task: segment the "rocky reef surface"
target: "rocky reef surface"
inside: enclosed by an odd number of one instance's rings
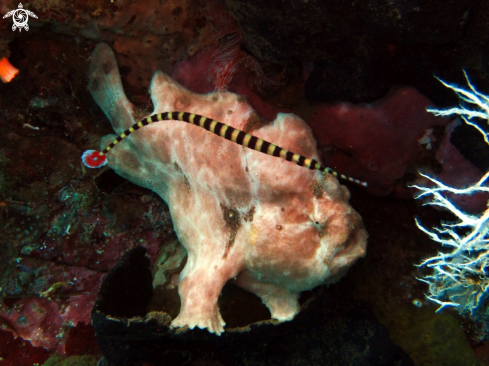
[[[135,3],[91,1],[82,2],[40,1],[23,4],[39,16],[29,20],[30,31],[12,32],[10,19],[0,19],[0,57],[6,56],[20,72],[12,82],[0,85],[0,341],[1,363],[7,365],[60,364],[77,361],[87,365],[122,364],[124,359],[157,364],[252,364],[265,360],[269,364],[331,364],[384,365],[482,365],[489,360],[489,349],[484,326],[450,311],[435,313],[436,307],[425,300],[426,286],[415,279],[422,276],[415,265],[440,249],[415,227],[414,216],[429,226],[452,218],[449,214],[418,205],[406,183],[416,180],[418,168],[433,174],[451,174],[451,184],[466,184],[471,176],[475,181],[487,168],[485,143],[462,127],[446,129],[451,120],[434,117],[424,111],[428,105],[453,106],[458,100],[432,77],[432,73],[454,82],[463,82],[463,67],[479,90],[488,92],[484,2],[428,2],[434,6],[417,9],[413,0],[400,4],[372,0],[348,9],[344,2],[326,1],[314,17],[306,7],[318,9],[316,1],[277,3],[275,12],[261,12],[261,3],[180,1]],[[115,51],[126,93],[140,117],[153,110],[147,90],[154,71],[160,69],[193,92],[202,93],[225,89],[245,97],[260,116],[272,121],[279,112],[293,112],[309,124],[316,138],[323,163],[340,172],[371,183],[367,189],[348,183],[352,207],[361,214],[369,235],[367,255],[339,283],[304,293],[299,300],[302,310],[293,321],[279,325],[270,320],[270,314],[257,297],[229,283],[218,302],[228,330],[219,338],[199,330],[175,332],[167,327],[180,308],[176,284],[185,255],[176,239],[167,205],[152,191],[136,186],[108,169],[87,171],[79,159],[85,149],[97,147],[101,138],[113,130],[87,89],[90,54],[100,41],[108,42]],[[295,22],[293,42],[287,43],[283,26],[293,14],[306,22]],[[1,15],[18,6],[12,1],[1,1]],[[486,200],[464,203],[467,210],[480,210]],[[122,278],[120,268],[130,270]],[[128,286],[118,287],[124,277]],[[122,301],[133,305],[120,308]],[[361,26],[352,19],[363,19]]]

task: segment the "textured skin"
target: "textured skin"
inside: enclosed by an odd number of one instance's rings
[[[270,310],[273,318],[283,321],[292,319],[299,311],[298,298],[301,291],[338,280],[357,259],[365,255],[367,235],[360,217],[348,204],[349,192],[333,176],[299,167],[292,163],[247,149],[194,126],[178,121],[164,121],[145,127],[118,144],[108,155],[108,165],[121,175],[134,183],[153,190],[161,196],[169,206],[176,234],[188,253],[188,260],[180,276],[179,289],[182,310],[172,323],[173,327],[196,326],[220,334],[225,324],[219,312],[217,301],[222,288],[229,279],[236,278],[236,284],[258,295]],[[161,72],[156,71],[150,89],[155,113],[167,111],[184,111],[201,114],[245,131],[258,117],[244,99],[230,92],[202,94],[192,93]],[[99,44],[92,54],[90,70],[90,89],[93,97],[109,118],[116,133],[120,134],[133,123],[132,106],[124,95],[117,66],[112,52],[106,44]],[[279,114],[274,122],[251,132],[256,136],[307,157],[318,159],[316,144],[309,127],[299,118],[290,114]],[[102,149],[114,139],[113,134],[102,139]]]

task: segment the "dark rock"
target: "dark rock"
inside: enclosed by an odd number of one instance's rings
[[[450,137],[450,141],[466,159],[472,163],[483,172],[489,171],[489,146],[485,141],[483,135],[473,127],[466,124],[460,124],[452,133]],[[479,125],[482,129],[487,130],[485,123]]]
[[[402,84],[414,86],[434,102],[445,105],[452,104],[457,101],[433,79],[433,74],[451,82],[463,82],[462,69],[467,69],[474,80],[482,80],[484,88],[489,90],[489,80],[484,80],[483,75],[487,72],[489,63],[487,10],[489,4],[483,1],[463,0],[390,1],[386,0],[344,1],[338,0],[291,0],[287,1],[269,0],[225,0],[227,6],[243,32],[247,49],[260,59],[290,66],[289,70],[313,63],[313,69],[307,81],[305,89],[307,100],[329,102],[339,100],[354,102],[368,102],[381,98],[394,86]]]
[[[139,316],[144,316],[152,294],[152,276],[149,268],[150,262],[146,255],[146,248],[139,246],[125,253],[113,269],[109,273],[103,282],[100,288],[93,312],[99,311],[105,314],[109,314],[115,317],[124,317],[129,318]]]
[[[151,285],[151,278],[147,276],[149,264],[144,257],[144,249],[138,247],[127,253],[105,279],[92,314],[92,321],[100,349],[111,365],[141,365],[145,362],[155,365],[175,366],[185,364],[216,365],[256,365],[261,364],[287,366],[304,364],[310,366],[336,365],[367,366],[414,365],[408,356],[390,340],[388,330],[376,320],[368,304],[352,298],[351,293],[339,284],[328,288],[322,287],[304,296],[310,296],[303,304],[303,309],[293,321],[279,324],[272,320],[260,321],[244,327],[229,329],[219,337],[204,330],[170,329],[171,317],[162,312],[150,312],[143,317],[142,307],[149,302],[148,289]],[[131,313],[139,316],[131,317],[122,315]],[[248,311],[253,312],[252,308],[248,307]]]

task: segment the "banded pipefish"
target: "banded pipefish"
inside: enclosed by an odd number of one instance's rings
[[[155,114],[148,117],[134,124],[120,135],[102,151],[90,150],[85,151],[82,156],[82,160],[85,165],[90,168],[98,168],[103,166],[107,163],[106,154],[116,146],[120,142],[134,132],[145,126],[149,125],[153,123],[167,120],[182,121],[202,128],[214,134],[240,145],[259,152],[286,160],[311,170],[319,170],[333,175],[342,179],[350,181],[363,186],[368,186],[367,182],[361,181],[337,172],[328,167],[324,167],[317,161],[287,150],[273,144],[269,142],[218,121],[196,114],[185,112],[174,111]]]

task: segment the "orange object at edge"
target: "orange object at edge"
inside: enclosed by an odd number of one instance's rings
[[[20,71],[10,64],[9,60],[5,57],[1,59],[0,60],[0,76],[1,80],[5,83],[7,83],[11,81],[16,77],[19,72]]]

